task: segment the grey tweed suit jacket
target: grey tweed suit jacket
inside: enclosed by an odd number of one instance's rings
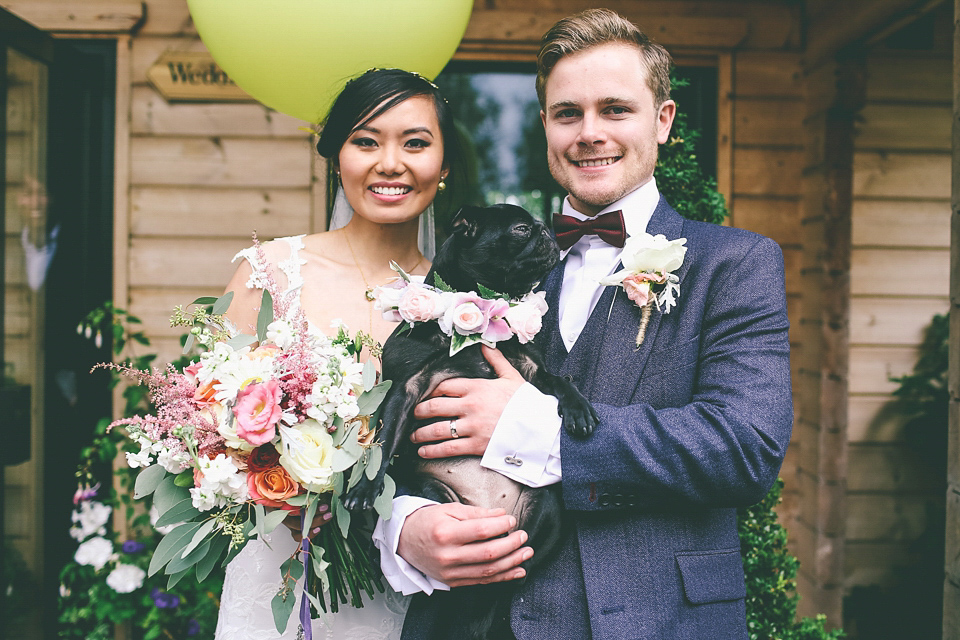
[[[788,331],[782,254],[776,242],[747,231],[683,219],[662,198],[646,230],[672,238],[687,237],[687,255],[678,273],[681,289],[677,304],[668,315],[654,310],[641,348],[634,346],[641,313],[618,286],[606,288],[575,345],[568,354],[558,333],[557,304],[564,265],[559,265],[544,283],[550,307],[538,340],[551,371],[571,377],[600,414],[600,425],[586,441],[561,434],[562,491],[569,531],[562,549],[520,586],[513,600],[510,623],[518,640],[746,639],[745,589],[735,508],[759,502],[775,481],[790,437],[792,418]],[[416,628],[430,606],[413,606],[406,626]]]

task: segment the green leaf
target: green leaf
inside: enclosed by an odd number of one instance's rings
[[[153,494],[153,504],[156,508],[160,516],[176,504],[191,497],[187,489],[175,485],[175,475],[167,475],[161,482]]]
[[[191,520],[201,513],[201,512],[194,507],[192,503],[192,498],[189,497],[175,504],[161,515],[157,521],[156,526],[166,526],[186,522]]]
[[[366,466],[365,461],[366,455],[361,455],[357,462],[353,467],[348,483],[348,490],[354,486],[363,477]]]
[[[212,532],[217,521],[212,518],[204,522],[194,535],[189,543],[180,554],[181,558],[186,556],[200,545],[208,535]]]
[[[155,550],[148,569],[148,575],[152,576],[169,562],[189,542],[193,535],[200,527],[203,523],[184,523],[171,531],[166,535],[162,539]]]
[[[314,572],[315,575],[321,579],[326,587],[327,585],[327,578],[326,574],[329,563],[324,559],[325,549],[317,545],[311,543],[310,548],[311,552],[310,555]]]
[[[438,289],[445,292],[454,292],[455,290],[444,282],[438,273],[434,272],[434,286]]]
[[[195,341],[195,338],[193,334],[187,334],[182,351],[182,356],[188,353],[192,347]]]
[[[167,584],[167,590],[173,589],[181,580],[184,577],[191,571],[191,567],[182,570],[169,576]]]
[[[138,475],[135,483],[134,492],[134,498],[139,499],[152,494],[167,475],[166,470],[161,466],[157,464],[153,464],[142,470]]]
[[[228,546],[230,541],[229,537],[221,534],[214,537],[211,542],[211,546],[208,552],[196,565],[197,580],[201,583],[208,577]]]
[[[464,336],[458,333],[454,332],[451,337],[450,352],[451,357],[461,350],[469,346],[474,343],[479,341],[479,335],[475,336]]]
[[[374,502],[374,508],[382,519],[387,520],[391,517],[392,511],[392,503],[396,489],[396,484],[389,474],[384,477],[384,488],[382,493],[378,496]]]
[[[286,576],[289,572],[291,578],[294,580],[298,580],[302,577],[304,568],[302,563],[299,559],[299,554],[289,557],[282,563],[280,568],[282,576]]]
[[[194,305],[211,305],[217,303],[217,297],[207,296],[203,296],[195,299],[191,304]]]
[[[326,611],[325,607],[317,597],[312,594],[304,587],[301,591],[308,599],[317,611]]]
[[[194,476],[193,471],[188,469],[182,472],[175,477],[174,484],[178,487],[193,487],[194,483]]]
[[[204,557],[209,550],[212,542],[208,539],[203,542],[189,553],[175,556],[167,565],[165,569],[165,574],[172,575],[181,572],[185,569],[192,567]]]
[[[372,481],[375,478],[381,467],[383,458],[383,452],[382,447],[378,446],[368,448],[369,456],[370,456],[365,469],[367,478]]]
[[[292,506],[303,506],[307,504],[308,494],[299,494],[301,495],[294,496],[285,500],[286,503]]]
[[[351,515],[350,511],[344,507],[338,495],[332,502],[333,519],[339,527],[342,536],[345,538],[347,537],[350,525]]]
[[[238,350],[250,345],[257,341],[257,337],[247,334],[238,334],[225,343],[234,350]]]
[[[263,291],[261,305],[257,320],[257,335],[261,343],[266,340],[267,329],[268,325],[274,321],[274,309],[272,297],[265,288]]]
[[[368,392],[373,388],[376,383],[377,371],[372,359],[366,361],[363,368],[362,379],[364,391]]]
[[[276,594],[271,602],[271,606],[274,618],[275,625],[278,633],[283,634],[285,630],[295,604],[296,599],[292,590],[284,595],[280,591]]]
[[[213,306],[212,313],[214,315],[219,315],[223,314],[228,310],[234,296],[234,292],[229,291],[217,299]]]
[[[502,298],[506,299],[508,297],[504,294],[501,294],[478,283],[478,288],[481,298],[494,300],[497,299]]]
[[[392,386],[392,380],[386,380],[374,386],[371,390],[363,392],[358,399],[359,415],[372,415],[379,406],[386,394]]]
[[[277,509],[267,514],[263,521],[263,529],[266,535],[272,533],[284,520],[290,512],[283,509]]]
[[[264,523],[266,516],[265,507],[261,504],[258,503],[254,505],[255,517],[255,526],[258,537],[262,539],[265,535]]]

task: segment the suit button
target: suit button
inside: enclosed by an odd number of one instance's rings
[[[609,494],[603,493],[605,494],[600,494],[599,499],[599,504],[602,506],[609,506],[610,502],[610,498]]]

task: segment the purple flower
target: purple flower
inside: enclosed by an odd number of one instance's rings
[[[73,497],[73,503],[76,505],[83,501],[89,500],[96,496],[101,485],[99,482],[92,487],[85,485],[80,485],[75,493]]]
[[[153,600],[156,607],[160,609],[171,609],[176,608],[180,605],[180,600],[179,596],[161,591],[157,588],[154,588],[151,592],[151,597]]]
[[[131,554],[138,553],[145,549],[145,545],[135,540],[128,540],[123,543],[121,548],[124,553]]]
[[[193,636],[198,634],[200,630],[199,622],[195,619],[191,619],[188,624],[186,632],[187,636]]]

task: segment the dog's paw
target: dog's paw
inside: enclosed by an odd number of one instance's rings
[[[346,492],[341,499],[342,504],[350,511],[360,511],[372,508],[376,499],[381,492],[382,488],[382,484],[375,481],[371,481],[364,477],[351,489]]]
[[[571,398],[569,397],[560,402],[564,428],[572,437],[585,438],[592,434],[599,422],[599,417],[592,405],[585,399],[581,397]]]

